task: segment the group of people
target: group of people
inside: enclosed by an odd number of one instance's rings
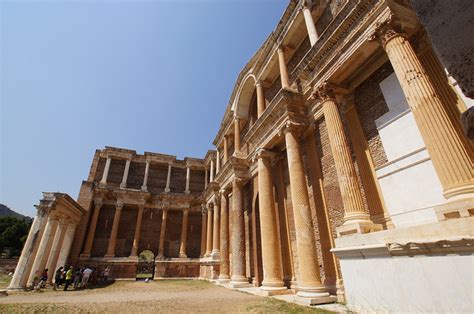
[[[84,267],[77,267],[75,270],[73,266],[65,267],[60,267],[56,270],[54,278],[53,290],[57,290],[60,286],[64,285],[63,291],[67,291],[70,285],[73,284],[74,289],[86,288],[90,282],[93,274],[96,270],[95,268],[87,265]],[[48,269],[45,269],[42,274],[37,285],[36,284],[37,289],[45,288],[48,277]],[[106,282],[109,276],[110,271],[110,267],[106,266],[104,270],[102,271],[100,281],[102,282]]]

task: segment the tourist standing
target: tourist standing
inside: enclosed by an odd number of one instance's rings
[[[65,282],[64,291],[67,291],[68,286],[70,285],[72,280],[73,274],[73,268],[74,267],[70,266],[66,273],[65,278]]]
[[[82,273],[83,269],[78,267],[74,275],[74,289],[78,289],[76,288],[80,287],[82,279]]]
[[[86,288],[90,278],[91,272],[92,274],[92,269],[87,266],[86,266],[83,272],[82,281],[82,287],[85,288]]]
[[[62,283],[61,278],[63,274],[63,269],[65,269],[61,266],[62,267],[59,267],[55,273],[54,283],[53,288],[55,291]]]

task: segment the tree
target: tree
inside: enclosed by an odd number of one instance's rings
[[[6,217],[0,217],[0,252],[12,256],[19,256],[27,237],[29,230],[31,226],[31,221],[28,220],[5,216]]]

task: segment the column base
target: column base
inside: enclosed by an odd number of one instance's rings
[[[142,186],[141,189],[143,192],[148,192],[147,187],[146,186]]]
[[[120,187],[121,189],[125,189],[127,187],[125,183],[125,185],[123,184],[121,184]]]
[[[307,306],[317,305],[321,304],[334,303],[337,301],[337,297],[329,294],[326,296],[313,297],[301,296],[297,294],[294,298],[295,303],[296,303]]]
[[[113,254],[106,254],[105,253],[104,258],[113,258],[116,256]]]
[[[9,291],[19,291],[27,289],[26,285],[25,287],[19,286],[8,286],[6,289]]]
[[[78,257],[83,258],[90,258],[91,256],[91,254],[89,253],[85,254],[87,253],[83,253]]]
[[[277,287],[265,286],[261,286],[260,289],[259,294],[263,295],[264,296],[269,296],[280,295],[293,294],[293,292],[285,287]]]
[[[221,284],[226,284],[230,282],[230,277],[228,276],[223,277],[219,276],[219,278],[217,280],[218,283]]]
[[[213,250],[210,255],[211,256],[213,260],[219,260],[220,258],[220,251],[218,250]]]
[[[164,193],[170,193],[170,189],[169,188],[165,188]]]
[[[467,217],[474,215],[474,194],[466,194],[454,197],[449,200],[444,204],[435,207],[434,210],[438,221],[441,221],[451,219]]]
[[[179,258],[187,258],[187,254],[185,253],[179,253]]]
[[[190,194],[190,190],[187,190],[183,193],[187,194]]]
[[[229,287],[234,288],[243,288],[252,287],[252,286],[248,281],[246,277],[242,276],[234,276],[231,279],[230,283],[229,281]]]
[[[359,222],[354,222],[344,223],[343,225],[336,228],[337,237],[340,237],[355,234],[363,234],[372,232],[381,231],[383,230],[383,226],[379,224],[374,224],[373,222],[369,221],[357,221]]]

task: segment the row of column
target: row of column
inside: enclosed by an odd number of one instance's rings
[[[107,157],[105,167],[100,183],[102,185],[106,185],[112,159],[111,157]],[[120,183],[120,188],[126,188],[127,184],[128,176],[130,167],[131,159],[127,159],[126,162],[121,184]],[[147,192],[148,190],[147,184],[148,182],[149,170],[151,162],[147,160],[145,168],[145,172],[143,184],[141,190]],[[191,168],[186,166],[186,181],[185,194],[190,194],[190,184]],[[172,166],[171,164],[168,164],[168,170],[167,175],[166,186],[164,190],[165,194],[170,192],[170,186]],[[206,187],[207,185],[207,170],[206,172]]]
[[[51,283],[55,269],[61,266],[65,266],[72,244],[77,223],[43,208],[38,208],[36,217],[35,217],[14,273],[8,289],[21,289],[33,284],[41,275],[44,269],[48,268],[48,282]]]
[[[94,202],[95,206],[84,248],[83,252],[80,256],[84,257],[90,257],[101,207],[102,207],[102,200],[95,200]],[[115,213],[107,250],[104,257],[111,258],[115,257],[115,250],[116,242],[121,215],[124,204],[122,201],[117,201]],[[138,210],[135,231],[130,257],[136,257],[138,253],[139,242],[144,209],[144,205],[139,205]],[[179,257],[186,258],[188,220],[189,214],[189,209],[185,209],[183,212],[183,216],[181,233]],[[168,215],[168,209],[163,209],[158,252],[158,257],[163,258],[164,244]]]

